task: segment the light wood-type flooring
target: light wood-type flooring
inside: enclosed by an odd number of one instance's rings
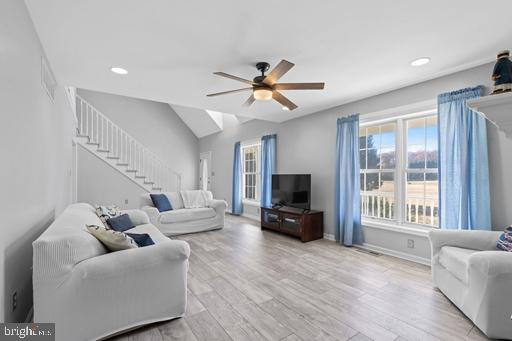
[[[321,240],[305,243],[291,237],[260,229],[258,223],[244,218],[227,215],[225,228],[221,230],[181,236],[177,238],[188,242],[191,248],[190,265],[188,280],[188,307],[186,317],[143,327],[113,338],[120,341],[205,340],[309,341],[330,340],[364,341],[369,340],[488,340],[440,291],[432,286],[429,267],[382,255],[373,255],[354,248],[343,247],[331,241]]]

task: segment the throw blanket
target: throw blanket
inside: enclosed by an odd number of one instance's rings
[[[211,192],[207,191],[199,190],[189,190],[185,191],[181,191],[181,194],[185,208],[199,208],[208,207],[209,200],[212,200],[212,196]]]

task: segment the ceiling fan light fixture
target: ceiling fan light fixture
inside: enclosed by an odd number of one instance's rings
[[[256,100],[267,101],[272,99],[272,90],[268,88],[262,87],[258,87],[253,89],[253,95]]]

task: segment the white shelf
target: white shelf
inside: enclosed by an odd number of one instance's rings
[[[477,111],[483,115],[492,123],[497,126],[499,130],[504,131],[508,138],[512,138],[512,92],[508,92],[503,94],[491,95],[469,100],[466,102],[467,106],[473,110]]]

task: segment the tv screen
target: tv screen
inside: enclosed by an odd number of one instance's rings
[[[272,177],[272,205],[274,206],[278,205],[282,206],[286,206],[310,210],[311,184],[311,174],[274,174]]]

